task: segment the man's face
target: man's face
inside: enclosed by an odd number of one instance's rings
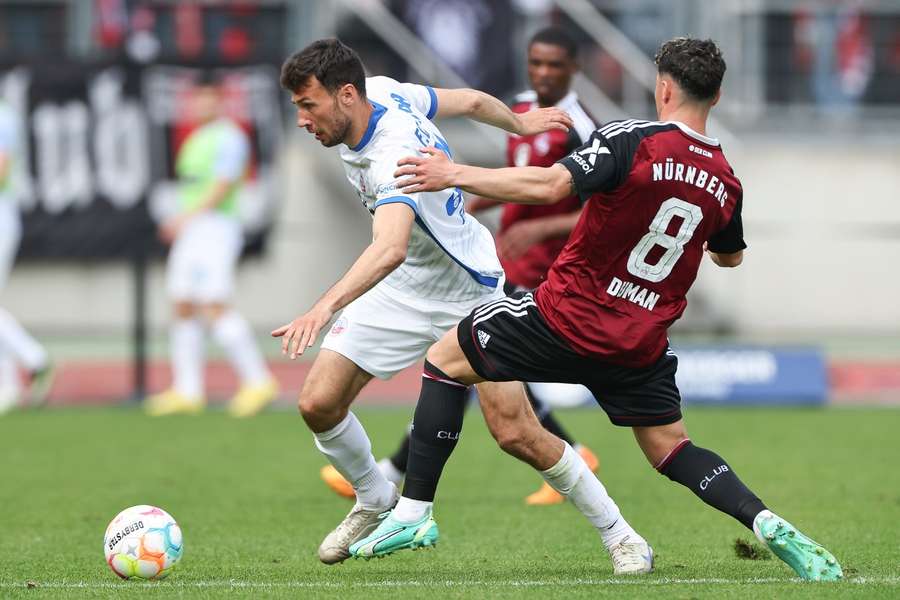
[[[568,93],[572,77],[577,70],[577,66],[573,58],[569,56],[563,47],[539,42],[535,42],[528,48],[528,75],[532,89],[536,91],[539,103],[543,105],[552,105],[559,101]]]
[[[201,123],[208,122],[217,118],[221,114],[223,100],[222,95],[217,87],[209,85],[201,85],[194,88],[191,93],[190,100],[190,113],[192,120]]]
[[[312,76],[306,85],[292,93],[291,102],[297,107],[297,126],[305,129],[314,136],[324,147],[332,147],[343,142],[348,134],[350,127],[350,116],[344,112],[338,101],[338,93],[331,94],[321,84],[316,77]]]

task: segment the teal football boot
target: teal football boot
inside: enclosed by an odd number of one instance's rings
[[[787,521],[768,511],[763,511],[754,520],[753,529],[758,539],[765,544],[777,556],[794,570],[801,579],[815,581],[837,581],[843,578],[842,570],[834,556],[818,543],[807,537]]]
[[[393,518],[393,510],[370,535],[356,542],[350,546],[350,552],[354,557],[368,559],[374,557],[382,557],[404,549],[416,549],[422,547],[430,547],[436,545],[439,535],[437,524],[432,517],[431,509],[417,522],[409,523],[399,522]]]

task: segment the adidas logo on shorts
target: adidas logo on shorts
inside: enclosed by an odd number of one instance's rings
[[[482,330],[478,330],[478,337],[481,347],[485,348],[491,337],[489,334]]]

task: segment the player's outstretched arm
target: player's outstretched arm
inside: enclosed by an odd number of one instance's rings
[[[363,252],[343,277],[323,295],[309,311],[287,324],[272,331],[272,337],[282,337],[282,353],[294,359],[315,343],[321,330],[331,319],[335,313],[370,289],[400,265],[405,260],[415,214],[410,207],[402,203],[382,205],[376,210],[373,225],[373,241]]]
[[[574,193],[571,173],[559,163],[548,167],[511,167],[495,169],[481,168],[454,163],[441,151],[431,146],[419,151],[428,156],[412,156],[398,160],[398,170],[394,172],[395,177],[407,177],[400,182],[404,193],[428,191],[438,191],[449,188],[458,187],[468,192],[510,203],[527,204],[553,204]]]
[[[478,90],[464,88],[458,89],[442,89],[438,88],[434,90],[438,102],[437,117],[463,116],[507,131],[519,135],[532,135],[555,129],[567,131],[574,125],[571,119],[564,111],[554,107],[538,109],[519,114],[513,112],[505,103],[494,97]]]

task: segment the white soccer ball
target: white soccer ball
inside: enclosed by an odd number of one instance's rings
[[[183,542],[181,529],[171,515],[159,508],[147,505],[138,505],[123,510],[111,521],[104,536],[104,550],[106,561],[114,573],[125,580],[133,578],[146,580],[166,578],[176,568],[183,554]]]

